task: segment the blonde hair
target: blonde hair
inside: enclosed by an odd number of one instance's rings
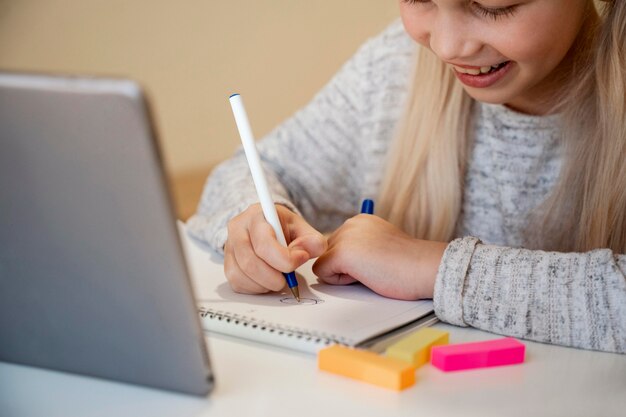
[[[584,251],[596,248],[609,248],[617,252],[626,252],[626,55],[624,50],[626,39],[626,1],[609,1],[599,8],[602,23],[585,34],[575,53],[570,80],[554,108],[562,115],[564,160],[560,178],[550,197],[531,214],[526,246],[549,250]],[[448,241],[453,238],[461,208],[467,155],[471,142],[471,109],[473,101],[443,62],[425,48],[419,48],[412,87],[405,114],[398,126],[396,136],[390,149],[379,197],[379,214],[418,239]]]

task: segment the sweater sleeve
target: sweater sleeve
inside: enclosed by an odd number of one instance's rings
[[[471,326],[499,334],[548,343],[604,351],[626,353],[626,255],[616,254],[605,248],[584,253],[563,253],[484,245],[476,238],[466,237],[451,242],[446,250],[436,278],[434,300],[436,314],[442,320],[459,326]]]
[[[357,211],[363,179],[361,164],[367,159],[367,142],[362,133],[369,120],[376,92],[385,89],[389,82],[385,71],[390,55],[401,55],[407,47],[400,48],[392,41],[402,33],[401,24],[395,21],[390,27],[361,46],[357,52],[313,99],[310,103],[263,138],[257,145],[269,186],[275,201],[300,214],[316,228],[323,232],[331,230]],[[187,222],[190,235],[206,244],[221,253],[227,238],[227,222],[258,200],[243,151],[241,147],[234,157],[216,167],[208,179],[196,212]]]

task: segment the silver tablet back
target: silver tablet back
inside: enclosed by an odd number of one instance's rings
[[[140,88],[132,81],[0,73],[0,360],[55,369],[200,395],[206,394],[214,383],[179,240],[149,113]]]

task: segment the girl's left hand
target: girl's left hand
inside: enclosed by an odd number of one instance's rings
[[[313,266],[313,272],[323,281],[330,284],[343,285],[358,281],[379,294],[390,298],[413,300],[433,297],[435,278],[447,243],[415,239],[376,215],[360,214],[348,220],[332,234],[328,241],[328,250],[320,256]]]

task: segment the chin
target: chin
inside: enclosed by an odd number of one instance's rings
[[[491,104],[505,104],[513,100],[514,95],[510,94],[503,93],[502,91],[496,91],[496,89],[480,89],[468,88],[464,86],[464,89],[469,96],[475,100],[481,102]]]

